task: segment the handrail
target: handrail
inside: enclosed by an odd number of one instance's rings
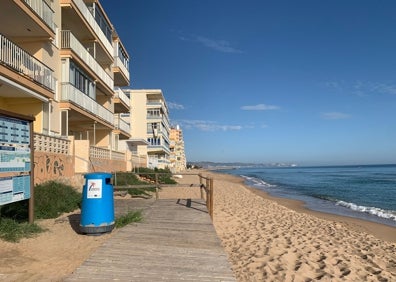
[[[154,179],[153,183],[149,184],[125,185],[117,185],[117,173],[114,173],[113,183],[114,189],[118,189],[122,190],[125,189],[129,189],[150,188],[155,186],[156,190],[156,199],[159,199],[159,189],[166,187],[200,187],[201,195],[201,199],[206,199],[206,205],[209,215],[213,221],[214,201],[214,183],[213,178],[205,177],[201,174],[182,173],[177,175],[197,175],[199,178],[199,184],[165,184],[159,182],[159,175],[174,175],[171,173],[157,173],[143,172],[141,173],[133,173],[139,175],[154,175]]]

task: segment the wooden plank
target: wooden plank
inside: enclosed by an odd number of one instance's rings
[[[236,281],[231,270],[226,254],[216,233],[207,210],[205,202],[201,200],[155,200],[144,210],[145,218],[144,222],[131,224],[121,229],[112,237],[88,259],[71,275],[65,281],[109,280],[128,281],[156,281],[160,280],[171,281]]]

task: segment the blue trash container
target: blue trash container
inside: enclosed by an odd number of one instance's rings
[[[114,214],[114,207],[113,188],[111,181],[112,174],[108,173],[99,172],[95,173],[89,173],[84,176],[85,180],[85,184],[83,187],[83,194],[81,212],[80,227],[81,233],[92,234],[97,234],[111,232],[115,225]]]

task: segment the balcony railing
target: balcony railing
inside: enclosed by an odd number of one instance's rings
[[[122,101],[127,105],[130,106],[130,99],[121,89],[117,87],[116,89],[115,87],[115,94],[114,98],[118,98]]]
[[[92,71],[96,73],[103,82],[112,90],[114,86],[114,82],[110,75],[107,73],[105,71],[93,57],[71,32],[67,30],[63,30],[61,33],[61,49],[71,49],[79,58],[85,62]]]
[[[93,158],[103,159],[112,160],[116,160],[125,161],[125,153],[117,151],[114,151],[106,148],[102,148],[94,146],[90,146],[90,157]]]
[[[50,27],[52,31],[55,31],[55,24],[53,20],[54,11],[53,11],[47,3],[43,0],[24,0],[25,3],[46,23],[48,27]]]
[[[113,47],[98,24],[97,23],[94,17],[91,13],[88,8],[83,1],[84,0],[72,0],[78,8],[81,14],[82,14],[101,41],[104,45],[109,54],[113,55]]]
[[[49,153],[54,153],[68,155],[70,154],[70,141],[66,139],[41,134],[37,133],[34,133],[34,150]]]
[[[11,68],[15,71],[22,74],[27,76],[42,86],[43,86],[53,92],[55,92],[55,87],[56,81],[54,77],[54,72],[49,68],[41,62],[35,58],[5,37],[4,35],[0,34],[0,62],[6,65]]]
[[[121,57],[116,56],[115,58],[114,65],[115,67],[119,67],[122,72],[123,72],[128,79],[128,80],[130,79],[130,75],[128,70],[127,68],[122,62],[120,58]]]
[[[130,124],[125,121],[117,114],[115,114],[114,117],[114,124],[116,128],[128,133],[130,133]]]
[[[69,83],[63,83],[61,91],[61,101],[70,101],[74,104],[95,115],[104,120],[112,125],[114,124],[114,117],[112,112],[100,105],[94,100],[79,90]]]

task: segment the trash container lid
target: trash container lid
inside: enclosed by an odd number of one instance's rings
[[[111,178],[112,176],[112,174],[111,173],[103,172],[96,172],[92,173],[88,173],[84,175],[84,178],[90,178],[88,179],[95,178]]]

